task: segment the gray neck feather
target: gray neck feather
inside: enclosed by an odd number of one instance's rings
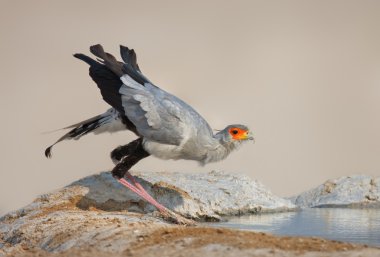
[[[230,136],[226,133],[223,131],[219,131],[221,132],[216,133],[213,138],[213,142],[212,146],[208,151],[205,158],[202,162],[203,165],[212,162],[216,162],[224,159],[234,150],[238,148],[241,144],[241,142],[236,140],[231,140]]]

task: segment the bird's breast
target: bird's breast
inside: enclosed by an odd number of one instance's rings
[[[203,148],[189,140],[179,145],[174,145],[164,144],[157,142],[148,140],[144,140],[143,145],[144,149],[149,153],[154,156],[161,159],[171,159],[175,160],[182,159],[189,160],[202,161],[205,157],[206,153],[205,148]]]

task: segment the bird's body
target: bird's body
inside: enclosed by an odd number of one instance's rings
[[[178,98],[147,82],[144,86],[133,82],[129,75],[123,75],[121,79],[124,84],[121,88],[119,92],[123,94],[123,98],[125,102],[125,108],[130,115],[127,114],[134,124],[140,124],[136,127],[138,132],[143,138],[143,146],[146,151],[152,155],[162,159],[184,159],[195,160],[203,163],[207,157],[206,154],[213,146],[214,140],[212,130],[207,122],[190,106]],[[136,100],[143,111],[140,114],[140,108],[128,103],[134,103]],[[141,115],[146,118],[141,120]]]
[[[105,101],[113,107],[100,115],[68,127],[72,129],[44,152],[47,157],[51,157],[51,148],[60,141],[68,139],[77,139],[90,132],[97,134],[104,132],[113,132],[127,129],[136,134],[138,139],[126,145],[116,148],[111,154],[112,159],[117,165],[111,173],[123,183],[123,178],[129,168],[143,158],[152,155],[161,159],[181,159],[198,161],[202,165],[212,162],[219,161],[227,157],[230,152],[238,147],[243,142],[249,139],[253,139],[248,128],[243,125],[231,125],[215,134],[205,119],[189,105],[177,97],[157,87],[142,74],[136,61],[136,55],[134,51],[122,46],[120,48],[121,55],[124,62],[119,62],[111,55],[105,52],[99,44],[89,48],[91,52],[98,57],[98,61],[82,54],[73,55],[90,65],[89,74],[98,86]],[[143,196],[144,192],[138,190],[134,192],[149,200]],[[161,206],[157,203],[160,210]],[[125,185],[132,189],[129,185]]]

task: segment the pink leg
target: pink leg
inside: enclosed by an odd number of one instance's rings
[[[119,182],[131,190],[150,203],[154,206],[161,212],[165,212],[167,209],[156,201],[144,190],[144,192],[140,191],[140,189],[139,189],[127,181],[123,178],[122,178],[118,180]],[[141,184],[140,187],[142,188]]]
[[[149,195],[145,190],[135,179],[128,171],[127,175],[133,184],[132,184],[123,178],[117,180],[119,181],[119,182],[131,190],[150,203],[154,206],[160,211],[163,216],[163,218],[175,223],[185,225],[193,225],[196,223],[193,221],[185,218],[177,214],[160,204]]]
[[[135,177],[128,172],[126,172],[126,174],[130,181],[135,185],[137,189],[139,189],[141,193],[143,193],[146,197],[150,199],[150,201],[155,203],[155,206],[159,206],[163,209],[166,209],[166,207],[165,207],[159,203],[143,188],[141,184],[136,181]]]

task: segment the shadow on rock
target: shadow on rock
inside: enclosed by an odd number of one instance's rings
[[[131,211],[143,213],[153,212],[157,209],[133,192],[116,181],[109,172],[104,172],[97,175],[86,177],[68,186],[79,186],[87,189],[87,193],[77,201],[76,206],[83,210],[87,210],[96,209],[106,211]],[[162,204],[170,209],[175,209],[176,206],[180,206],[184,204],[184,197],[190,197],[188,193],[170,184],[161,181],[156,183],[152,183],[142,178],[136,177],[136,179],[152,197]]]

